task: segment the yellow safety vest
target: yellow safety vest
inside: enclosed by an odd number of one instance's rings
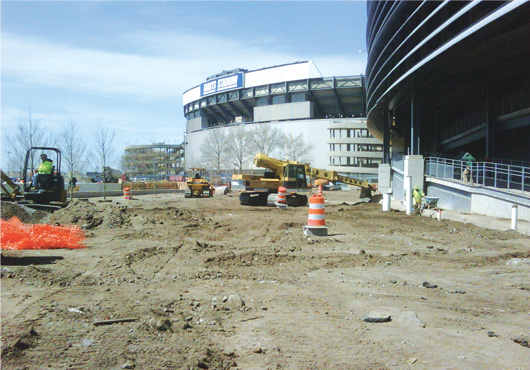
[[[45,160],[47,161],[43,161],[39,166],[37,171],[38,173],[39,174],[51,174],[52,172],[53,162],[49,160]]]

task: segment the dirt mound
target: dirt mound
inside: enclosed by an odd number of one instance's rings
[[[17,217],[21,222],[26,223],[46,223],[50,216],[50,214],[46,212],[33,209],[23,205],[12,202],[1,202],[1,218],[5,220],[9,220],[13,217]]]
[[[50,223],[57,223],[63,225],[76,225],[85,229],[104,228],[121,228],[130,226],[130,216],[127,211],[127,206],[106,203],[98,204],[86,201],[74,200],[65,208],[54,213],[50,219]]]

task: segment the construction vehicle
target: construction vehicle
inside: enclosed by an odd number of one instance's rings
[[[2,201],[13,201],[35,209],[39,209],[51,211],[65,207],[68,203],[66,201],[67,193],[64,184],[64,179],[61,173],[61,152],[59,149],[50,147],[33,147],[27,150],[22,177],[23,187],[21,192],[20,186],[13,183],[6,174],[2,170]],[[32,178],[31,174],[35,170],[29,167],[30,160],[34,155],[34,151],[51,151],[55,153],[54,164],[50,174],[41,174]],[[10,189],[3,185],[3,181],[8,185]]]
[[[287,204],[290,206],[303,206],[307,205],[308,199],[307,195],[298,193],[308,192],[312,189],[311,184],[312,179],[320,179],[352,185],[361,188],[361,197],[371,197],[373,191],[377,190],[376,185],[363,181],[340,175],[335,171],[330,171],[313,168],[308,164],[295,161],[275,159],[261,153],[256,155],[254,162],[254,166],[267,169],[271,172],[265,172],[264,176],[248,175],[233,175],[233,180],[244,180],[246,190],[241,193],[239,198],[242,205],[266,205],[270,194],[277,193],[280,186],[287,188]]]
[[[197,197],[212,197],[214,193],[214,188],[208,181],[205,177],[205,168],[190,168],[189,170],[187,182],[186,181],[185,196],[186,198]]]
[[[120,179],[122,179],[123,174],[120,170],[113,168],[105,166],[103,173],[99,172],[87,172],[87,176],[90,177],[91,182],[94,183],[104,182],[105,183],[119,183]]]
[[[23,200],[23,194],[20,190],[20,186],[14,183],[10,177],[5,173],[1,170],[1,182],[2,180],[1,188],[2,192],[1,201],[19,201]]]

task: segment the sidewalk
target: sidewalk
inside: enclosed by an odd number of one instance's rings
[[[494,217],[476,214],[464,213],[459,211],[447,210],[442,210],[441,213],[442,220],[447,219],[454,221],[465,223],[470,223],[480,227],[501,230],[511,230],[511,219]],[[518,220],[517,225],[517,232],[527,235],[530,235],[530,222],[523,220]],[[392,199],[391,204],[391,209],[393,209],[405,212],[405,206],[401,201]],[[422,213],[423,217],[437,218],[437,211],[430,209],[424,209]]]

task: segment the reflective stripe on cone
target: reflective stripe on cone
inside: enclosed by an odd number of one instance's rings
[[[276,205],[281,208],[285,208],[287,205],[286,193],[287,189],[285,187],[281,186],[278,189],[278,191]]]
[[[308,222],[308,226],[326,226],[325,219],[325,214],[324,197],[320,195],[316,194],[309,199]]]

